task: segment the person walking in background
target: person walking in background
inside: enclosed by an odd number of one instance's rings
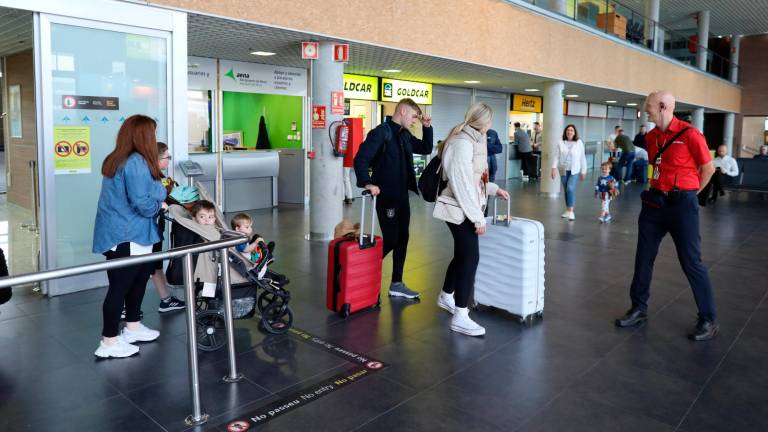
[[[566,210],[560,217],[575,221],[575,216],[574,209],[576,201],[575,191],[579,179],[584,180],[586,177],[587,167],[584,144],[579,138],[575,125],[570,124],[565,129],[558,147],[555,151],[551,169],[551,178],[554,179],[559,175],[562,182],[566,205]]]
[[[95,223],[92,252],[102,254],[109,260],[152,253],[152,246],[160,241],[157,223],[157,216],[161,209],[167,209],[166,199],[167,193],[161,182],[162,174],[159,167],[158,147],[155,138],[156,122],[147,116],[135,115],[125,120],[118,133],[115,148],[104,160],[101,171],[103,176]],[[155,263],[147,263],[107,271],[109,286],[102,308],[103,318],[102,340],[94,355],[98,357],[128,357],[139,352],[139,347],[133,342],[148,342],[157,339],[160,333],[143,325],[140,316],[140,310],[149,277],[155,270]],[[124,304],[126,309],[126,325],[121,334],[119,330],[120,315]]]
[[[619,127],[618,132],[615,142],[616,147],[621,150],[621,155],[618,163],[616,180],[619,182],[623,181],[624,185],[629,184],[632,175],[633,163],[635,156],[635,148],[632,140],[625,134],[623,129]],[[626,169],[625,173],[621,172]]]
[[[490,128],[487,132],[487,160],[489,172],[489,181],[494,183],[496,174],[498,167],[497,161],[495,155],[503,152],[503,147],[496,131]]]
[[[469,108],[462,123],[452,129],[439,150],[443,168],[443,179],[448,182],[436,201],[433,216],[446,222],[454,240],[454,255],[447,269],[443,289],[439,295],[437,303],[439,307],[453,314],[450,327],[453,331],[472,336],[482,336],[486,330],[468,316],[468,306],[474,285],[476,271],[479,261],[479,245],[478,236],[484,234],[486,229],[486,220],[484,214],[488,196],[498,196],[509,200],[509,194],[495,184],[488,181],[486,146],[487,142],[485,135],[491,125],[492,109],[484,103],[476,103]]]
[[[514,143],[517,147],[518,154],[520,155],[522,174],[522,180],[527,182],[532,175],[535,168],[531,168],[533,158],[532,155],[533,148],[532,147],[530,138],[526,131],[521,128],[521,125],[518,121],[513,124],[515,129],[514,134]]]
[[[409,289],[403,281],[403,273],[409,238],[410,215],[409,190],[418,193],[413,163],[413,154],[429,155],[433,148],[433,130],[430,117],[422,114],[420,107],[410,98],[403,99],[396,105],[394,115],[381,125],[370,131],[354,159],[354,166],[358,187],[368,189],[373,196],[378,196],[376,206],[377,216],[384,242],[383,250],[384,258],[389,252],[393,252],[393,265],[389,296],[402,297],[414,299],[419,297],[419,293]],[[409,130],[416,121],[421,121],[423,129],[423,138],[419,139],[413,136]]]
[[[703,135],[689,124],[674,117],[675,99],[671,92],[662,91],[649,94],[644,106],[650,120],[658,126],[645,136],[648,147],[649,161],[654,170],[649,190],[641,193],[642,207],[638,220],[638,237],[633,278],[630,289],[631,308],[614,322],[617,327],[630,327],[639,325],[648,320],[647,310],[654,263],[662,240],[668,232],[674,241],[679,261],[694,295],[698,311],[698,319],[695,327],[687,336],[694,341],[705,341],[713,338],[719,331],[712,288],[707,269],[701,261],[701,239],[699,229],[699,211],[695,196],[709,181],[715,170],[707,144]]]

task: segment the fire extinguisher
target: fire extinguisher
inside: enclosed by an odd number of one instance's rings
[[[346,119],[345,120],[333,122],[329,128],[329,137],[333,146],[333,154],[337,157],[343,157],[345,154],[348,146],[350,133],[350,127]],[[331,136],[333,127],[334,125],[338,125],[336,128],[335,139]]]

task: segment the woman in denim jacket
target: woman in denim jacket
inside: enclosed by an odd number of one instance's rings
[[[95,222],[93,252],[105,255],[108,260],[151,253],[153,244],[160,240],[156,218],[161,209],[167,207],[164,202],[166,191],[160,180],[162,176],[158,166],[158,149],[155,136],[156,124],[151,118],[141,115],[134,115],[125,120],[118,133],[115,150],[107,156],[102,165],[103,182]],[[96,357],[128,357],[137,353],[139,349],[133,342],[148,342],[159,338],[159,332],[145,327],[140,320],[140,309],[149,276],[154,271],[154,263],[148,263],[107,271],[109,286],[103,306],[103,324],[102,339],[95,353]],[[120,316],[124,305],[126,310],[126,327],[119,333]]]

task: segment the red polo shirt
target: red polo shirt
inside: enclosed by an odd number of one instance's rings
[[[687,126],[689,129],[676,139],[661,156],[661,162],[659,168],[659,179],[651,179],[651,187],[667,192],[671,191],[675,186],[681,190],[698,190],[700,186],[700,176],[698,170],[699,166],[704,165],[711,161],[711,155],[707,145],[705,137],[688,123],[674,117],[664,133],[657,127],[647,133],[646,138],[649,164],[653,166],[656,155],[666,142]]]

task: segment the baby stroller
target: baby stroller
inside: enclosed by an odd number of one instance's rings
[[[253,318],[257,307],[261,316],[260,324],[268,332],[274,334],[283,334],[291,328],[294,314],[288,305],[291,293],[283,287],[290,282],[287,277],[269,269],[269,265],[273,263],[274,241],[267,245],[261,245],[265,252],[263,257],[256,265],[232,247],[229,249],[230,279],[232,295],[233,319]],[[193,255],[195,293],[197,339],[198,349],[205,351],[216,351],[226,344],[222,283],[218,250]],[[217,225],[198,225],[184,207],[172,204],[166,217],[171,223],[171,247],[174,248],[241,235],[231,231],[223,230],[223,218],[217,213]],[[179,257],[171,260],[166,275],[169,285],[183,285],[183,258]]]

